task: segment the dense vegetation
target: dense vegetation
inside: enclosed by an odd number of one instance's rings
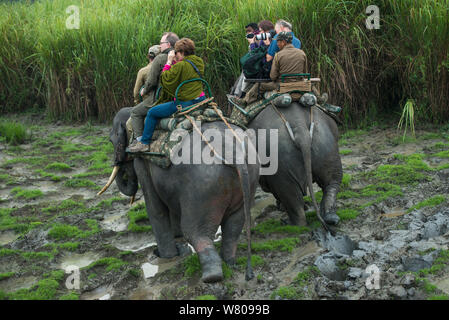
[[[449,41],[449,0],[375,1],[380,9],[380,29],[368,30],[365,24],[367,17],[365,10],[372,1],[302,0],[215,0],[211,1],[195,0],[174,1],[154,0],[64,0],[58,1],[42,0],[0,4],[0,58],[0,112],[9,112],[44,106],[49,115],[60,119],[85,120],[91,118],[110,119],[116,110],[132,104],[132,89],[137,71],[146,63],[146,51],[149,45],[158,43],[163,31],[171,30],[196,42],[199,55],[207,62],[207,78],[220,102],[240,73],[239,58],[248,50],[243,28],[248,22],[269,19],[273,21],[283,18],[293,23],[295,33],[302,41],[313,75],[323,78],[322,88],[329,92],[332,102],[343,106],[346,124],[365,124],[383,112],[401,114],[401,109],[408,99],[414,102],[416,120],[444,123],[449,117]],[[72,4],[80,7],[80,29],[65,28],[70,14],[65,11]]]

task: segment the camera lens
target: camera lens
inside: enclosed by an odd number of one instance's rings
[[[256,37],[257,40],[267,40],[267,38],[268,38],[266,33],[260,33],[262,34],[258,34]]]
[[[251,39],[255,36],[254,35],[253,33],[250,33],[246,35],[246,38]]]

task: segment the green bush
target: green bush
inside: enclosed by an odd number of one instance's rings
[[[25,142],[29,137],[30,136],[27,131],[25,126],[22,124],[15,122],[11,122],[4,120],[0,120],[0,137],[4,137],[7,143],[9,143],[15,145],[21,144]]]

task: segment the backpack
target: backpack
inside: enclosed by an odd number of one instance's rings
[[[257,78],[262,74],[263,66],[263,59],[266,55],[267,51],[267,47],[263,46],[255,49],[249,52],[243,56],[240,60],[242,67],[244,76],[248,79],[252,79]]]

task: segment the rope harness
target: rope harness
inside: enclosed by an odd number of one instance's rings
[[[204,141],[214,154],[214,156],[215,156],[226,164],[228,165],[232,164],[227,161],[227,160],[220,156],[220,155],[205,137],[201,131],[197,126],[194,121],[188,114],[201,105],[199,105],[192,108],[190,109],[181,113],[179,113],[183,115],[191,122],[192,126],[195,130],[201,137],[203,141]],[[217,107],[217,104],[214,102],[209,102],[209,105],[212,106],[214,110],[221,119],[224,122],[228,129],[230,129],[233,135],[236,139],[241,145],[243,152],[245,149],[245,143],[240,138],[228,122],[223,116],[221,112]],[[213,97],[208,100],[209,101],[213,99]]]

